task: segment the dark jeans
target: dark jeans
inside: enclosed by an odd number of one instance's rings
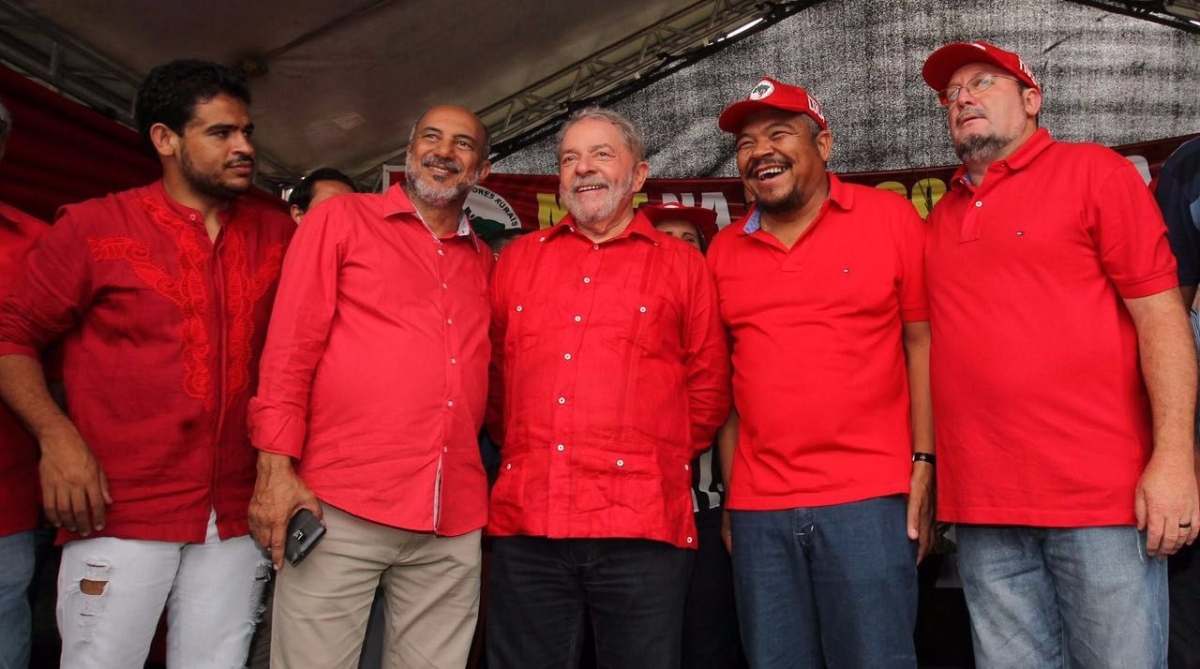
[[[1169,631],[1168,663],[1169,669],[1200,669],[1200,556],[1197,552],[1197,545],[1186,546],[1168,559]]]
[[[798,667],[876,669],[916,669],[914,636],[917,602],[916,544],[906,534],[906,500],[901,495],[845,504],[774,511],[731,511],[734,572],[743,644],[751,666],[757,669],[792,669]]]
[[[579,666],[583,646],[585,610],[593,624],[598,669],[672,669],[679,666],[683,608],[694,553],[662,542],[637,539],[548,539],[540,537],[494,537],[487,602],[486,631],[487,666],[491,669],[574,669]]]
[[[695,515],[699,544],[694,560],[684,613],[681,669],[741,669],[747,666],[741,647],[736,610],[731,559],[720,536],[722,509],[701,510]]]

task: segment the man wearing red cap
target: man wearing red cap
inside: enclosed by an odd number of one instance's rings
[[[1167,624],[1166,557],[1195,539],[1199,521],[1193,464],[1196,361],[1161,215],[1133,164],[1098,145],[1058,143],[1036,124],[1042,103],[1041,86],[1017,54],[980,42],[950,44],[931,54],[922,75],[946,109],[951,140],[963,163],[931,215],[926,259],[934,343],[931,364],[938,446],[941,451],[939,517],[958,524],[958,559],[971,616],[976,657],[980,666],[1166,667]]]
[[[661,669],[679,666],[683,608],[696,537],[689,487],[692,458],[710,446],[716,430],[729,416],[728,357],[711,280],[703,258],[684,243],[654,229],[631,205],[649,171],[640,134],[628,119],[612,111],[590,107],[571,117],[559,138],[560,196],[570,214],[550,229],[517,239],[500,257],[491,286],[493,363],[487,425],[502,454],[500,473],[492,494],[488,532],[493,538],[486,634],[488,666],[494,669],[577,666],[586,612],[593,625],[598,667]]]
[[[908,201],[888,192],[844,183],[825,169],[833,141],[818,102],[802,88],[763,78],[745,99],[724,109],[718,126],[736,136],[737,165],[744,184],[756,201],[755,210],[717,236],[707,256],[717,285],[721,316],[732,338],[736,443],[719,442],[733,452],[729,507],[738,614],[747,655],[755,668],[835,665],[867,668],[916,666],[913,638],[917,600],[916,564],[929,547],[933,497],[933,447],[928,380],[929,329],[923,266],[924,225]]]

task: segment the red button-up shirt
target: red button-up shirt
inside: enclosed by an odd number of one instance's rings
[[[242,198],[221,216],[223,226],[214,243],[208,236],[201,213],[173,201],[158,183],[63,208],[54,227],[41,238],[28,257],[28,270],[0,311],[0,354],[36,355],[51,342],[62,338],[68,414],[106,474],[113,499],[101,536],[176,542],[204,542],[210,511],[214,509],[221,538],[247,534],[247,507],[255,479],[255,456],[246,431],[246,405],[255,387],[257,355],[262,345],[282,259],[295,225],[285,213]],[[59,541],[77,538],[63,529]]]
[[[491,250],[477,240],[464,220],[457,233],[437,239],[398,185],[381,195],[338,196],[306,215],[287,257],[262,365],[261,389],[251,404],[252,441],[258,449],[298,459],[298,474],[322,501],[368,520],[412,531],[431,531],[451,537],[484,527],[487,517],[487,484],[477,442],[485,408],[489,356],[487,282],[494,260]]]
[[[0,401],[0,508],[5,509],[0,515],[0,537],[36,528],[38,519],[38,490],[37,453],[34,441],[14,415]],[[38,237],[50,228],[45,223],[1,202],[0,205],[0,301],[11,291],[25,267],[26,255]]]
[[[657,231],[640,212],[621,236],[597,245],[576,230],[571,216],[547,231],[525,236],[504,250],[492,286],[493,374],[489,407],[489,431],[501,444],[502,464],[493,495],[489,534],[544,536],[554,538],[646,538],[695,549],[696,544],[690,486],[691,458],[709,446],[717,428],[727,419],[730,399],[728,349],[717,311],[716,295],[702,255],[685,243]]]

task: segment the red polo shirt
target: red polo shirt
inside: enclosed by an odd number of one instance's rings
[[[457,234],[436,238],[398,184],[382,195],[366,194],[334,197],[306,216],[287,255],[263,360],[259,393],[251,402],[251,437],[256,448],[298,459],[298,474],[322,501],[371,521],[402,529],[456,536],[481,528],[487,521],[487,484],[477,440],[485,409],[489,357],[487,285],[494,259],[491,250],[477,240],[464,218]]]
[[[62,338],[64,380],[69,416],[105,472],[113,499],[103,530],[89,535],[175,542],[204,542],[210,511],[215,509],[221,539],[248,533],[246,510],[255,479],[255,453],[250,447],[246,427],[246,405],[256,383],[257,362],[284,252],[295,227],[287,214],[242,197],[221,215],[223,226],[214,243],[209,239],[201,213],[173,201],[159,183],[62,208],[52,229],[43,235],[28,257],[27,272],[0,310],[0,354],[36,355],[50,343]],[[62,529],[59,541],[78,538]]]
[[[929,320],[922,259],[925,226],[909,202],[892,193],[842,182],[830,173],[830,193],[819,214],[790,250],[759,226],[756,211],[717,235],[707,255],[719,295],[721,317],[730,333],[733,355],[734,403],[740,415],[741,427],[733,464],[728,508],[740,510],[772,510],[838,504],[908,492],[911,473],[912,435],[906,360],[902,341],[903,323]]]
[[[620,236],[597,245],[576,230],[570,216],[549,230],[527,235],[505,249],[492,285],[494,371],[489,408],[489,432],[501,443],[502,467],[493,493],[489,534],[561,538],[645,538],[693,549],[696,545],[690,486],[692,457],[708,447],[729,411],[728,356],[711,281],[702,256],[688,244],[657,231],[639,212]]]
[[[1007,159],[991,164],[980,189],[972,186],[960,168],[949,190],[930,214],[927,267],[932,318],[931,372],[939,463],[939,517],[945,521],[1061,527],[1133,524],[1135,486],[1152,450],[1150,407],[1139,368],[1137,334],[1122,299],[1148,296],[1176,286],[1175,267],[1160,212],[1133,164],[1114,152],[1098,145],[1055,142],[1043,128]]]
[[[39,498],[36,444],[32,437],[4,404],[0,401],[0,505],[5,511],[0,514],[0,537],[33,529],[37,526]],[[49,229],[45,223],[1,202],[0,205],[0,301],[12,290],[26,265],[26,255],[38,237]]]

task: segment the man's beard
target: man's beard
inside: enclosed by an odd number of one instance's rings
[[[406,161],[406,175],[407,183],[420,201],[437,206],[445,206],[464,198],[479,181],[482,171],[482,166],[466,179],[453,184],[441,184],[426,178],[417,170],[420,165],[429,168],[439,167],[450,170],[455,174],[461,173],[464,169],[461,164],[451,160],[443,159],[428,155],[420,161],[419,166],[415,156],[410,153]]]
[[[996,132],[968,136],[954,143],[956,153],[962,162],[990,163],[1006,147],[1020,136],[1021,128],[1017,127],[1007,135],[1001,135]]]
[[[629,173],[616,183],[610,182],[598,174],[582,178],[573,185],[571,190],[564,190],[560,195],[563,203],[579,225],[588,226],[611,219],[618,213],[621,207],[631,199],[633,174]],[[589,186],[603,186],[607,188],[607,194],[602,203],[593,206],[593,211],[586,211],[583,204],[579,201],[577,190]]]
[[[801,206],[803,202],[803,196],[798,183],[794,183],[792,189],[781,195],[771,199],[764,193],[755,193],[755,207],[761,211],[771,213],[783,213],[793,211]],[[759,169],[769,166],[781,168],[786,171],[790,170],[793,166],[790,161],[778,159],[769,159],[763,157],[751,162],[747,167],[742,176],[743,180],[750,180],[750,176],[756,173]]]
[[[194,190],[204,195],[224,200],[232,200],[248,191],[252,184],[252,179],[246,181],[244,186],[240,183],[229,183],[222,181],[219,175],[209,174],[199,170],[191,160],[187,148],[182,148],[180,154],[180,162],[184,178]],[[242,157],[234,161],[224,164],[222,168],[230,168],[242,163],[249,163],[253,168],[254,162],[253,158]]]

